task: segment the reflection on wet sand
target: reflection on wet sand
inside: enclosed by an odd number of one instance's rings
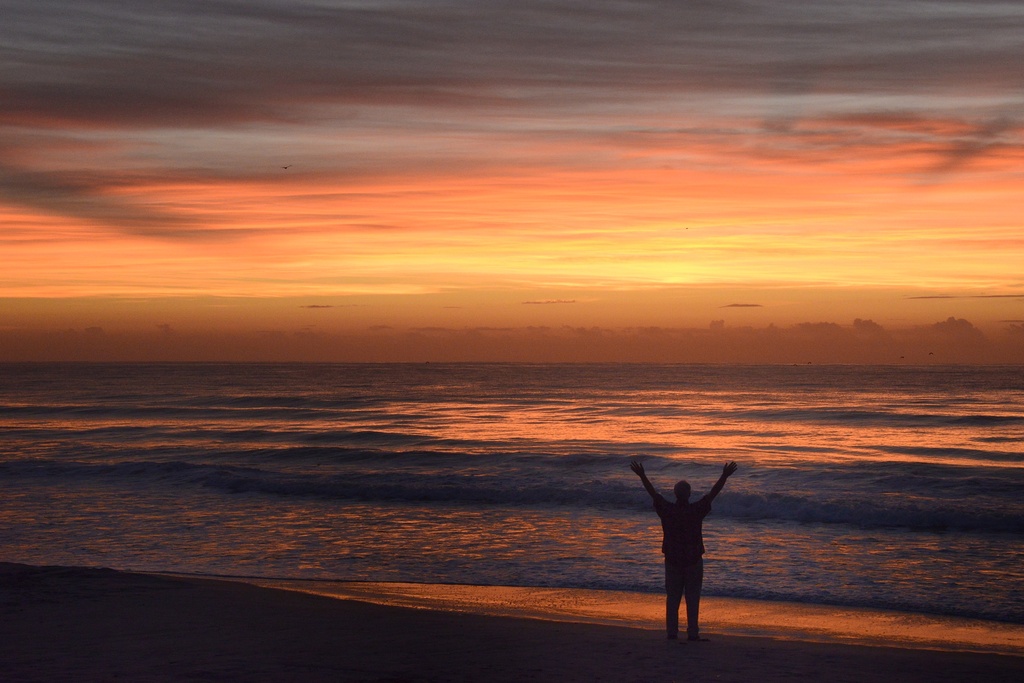
[[[772,637],[820,642],[829,642],[1024,655],[1024,625],[917,614],[804,604],[709,597],[702,598],[702,623],[707,633]],[[254,579],[246,581],[262,586],[394,606],[559,621],[621,625],[661,631],[664,617],[664,598],[656,594],[615,591],[523,587],[404,583],[270,580]]]

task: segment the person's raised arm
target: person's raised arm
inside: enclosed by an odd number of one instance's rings
[[[720,477],[713,487],[708,496],[708,500],[709,502],[715,498],[722,490],[726,482],[727,478],[737,470],[738,466],[735,462],[729,462],[724,466],[722,475]]]
[[[645,473],[644,467],[639,461],[635,459],[631,461],[630,466],[631,470],[639,476],[642,482],[644,487],[653,499],[657,499],[659,494],[649,480]]]

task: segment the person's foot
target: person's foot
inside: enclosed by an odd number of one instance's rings
[[[709,638],[698,636],[691,636],[687,638],[687,641],[692,642],[709,642]]]
[[[677,640],[678,638],[677,634],[667,634],[667,639],[670,640]]]

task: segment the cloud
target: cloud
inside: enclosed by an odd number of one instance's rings
[[[366,306],[363,304],[356,304],[316,304],[300,305],[298,308],[315,310],[352,308],[361,308]]]
[[[764,306],[761,304],[739,303],[735,303],[722,306],[719,308],[760,308]]]
[[[1021,124],[1008,117],[1000,118],[978,124],[967,134],[950,141],[944,149],[939,150],[940,158],[932,171],[938,173],[947,173],[963,167],[974,160],[1004,149],[1015,149],[1019,155],[1021,149],[1020,138]],[[1011,137],[1003,133],[1017,133]]]
[[[964,319],[959,319],[951,316],[944,321],[938,322],[931,326],[932,329],[944,335],[955,337],[977,337],[983,334],[971,323]]]
[[[571,304],[575,304],[577,300],[567,300],[558,299],[554,300],[535,300],[523,301],[522,304],[527,305],[550,305]]]
[[[668,92],[716,91],[757,92],[793,99],[815,94],[926,91],[968,78],[987,85],[1017,85],[1015,36],[1024,30],[1024,19],[1013,7],[992,2],[947,13],[933,12],[927,4],[898,3],[867,14],[856,1],[799,6],[777,1],[766,4],[646,2],[586,4],[569,1],[484,4],[469,1],[438,3],[331,3],[265,0],[257,3],[72,0],[47,2],[7,1],[0,36],[9,70],[0,82],[0,121],[109,126],[218,125],[259,121],[288,122],[303,117],[303,107],[324,104],[378,104],[460,107],[536,105],[542,92],[547,104],[618,101]],[[998,121],[977,132],[978,139],[1000,132]],[[953,156],[975,153],[967,141]]]
[[[60,215],[118,229],[124,232],[145,236],[173,238],[209,236],[209,232],[199,233],[196,228],[205,224],[197,217],[175,213],[117,196],[113,191],[131,184],[129,179],[99,172],[41,172],[9,166],[0,161],[0,199],[6,202],[25,206],[44,213]]]
[[[141,333],[103,332],[100,328],[60,332],[19,329],[0,329],[0,347],[10,360],[184,360],[419,361],[628,362],[799,363],[1024,363],[1024,347],[1020,343],[1024,325],[1012,325],[990,338],[980,334],[969,321],[954,318],[931,325],[890,330],[866,321],[852,325],[829,322],[811,322],[785,327],[770,325],[762,328],[713,326],[702,329],[655,327],[616,328],[593,326],[527,327],[431,327],[403,328],[376,325],[361,331],[312,333],[307,327],[243,332],[179,332],[172,339],[159,325]],[[866,324],[876,334],[860,334]]]
[[[844,145],[885,159],[908,145],[922,145],[952,168],[989,153],[1022,154],[1017,37],[1024,29],[1024,17],[1009,5],[986,1],[936,13],[928,3],[898,3],[865,13],[860,3],[683,3],[654,0],[625,3],[536,0],[496,4],[459,0],[441,3],[327,3],[309,0],[214,1],[8,0],[0,27],[0,128],[82,138],[123,133],[124,150],[68,162],[26,152],[0,173],[3,200],[145,236],[194,239],[211,217],[159,201],[128,200],[111,189],[134,190],[178,172],[197,182],[218,178],[251,178],[303,156],[310,174],[341,181],[424,169],[496,168],[515,163],[588,168],[642,158],[674,163],[700,153],[728,166],[752,149],[771,159],[834,157]],[[960,92],[964,83],[985,88],[990,105],[950,123],[947,91]],[[552,142],[565,150],[564,158],[534,151]],[[124,170],[142,163],[151,175]],[[776,123],[754,131],[755,120]]]
[[[1004,298],[1011,299],[1024,299],[1024,294],[1003,294],[1001,295],[937,295],[915,296],[906,297],[907,300],[951,299],[1000,299]]]
[[[885,334],[885,330],[883,326],[871,320],[866,320],[858,318],[853,321],[853,328],[857,333],[867,335],[878,335]]]
[[[889,110],[852,112],[835,116],[824,113],[798,127],[788,127],[783,130],[791,140],[790,147],[802,136],[808,143],[817,144],[828,153],[843,147],[857,150],[859,156],[877,155],[891,149],[903,149],[906,155],[914,158],[921,157],[928,165],[918,170],[929,175],[940,176],[964,168],[971,162],[985,157],[1019,159],[1024,153],[1024,127],[1017,121],[1024,117],[1024,106],[1018,101],[1008,100],[999,107],[1002,111],[993,117],[989,108],[951,112],[939,107],[927,107],[899,112]]]

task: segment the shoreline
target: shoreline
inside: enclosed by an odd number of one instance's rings
[[[701,629],[706,634],[749,636],[822,643],[837,643],[945,651],[1024,656],[1024,625],[965,618],[866,608],[705,596],[701,600]],[[608,625],[660,631],[664,624],[664,598],[662,594],[590,589],[334,580],[302,580],[219,577],[269,588],[294,591],[338,599],[356,600],[381,605],[493,616]]]
[[[0,563],[0,681],[24,683],[59,680],[94,681],[320,681],[646,681],[699,680],[781,682],[799,679],[890,683],[980,681],[987,683],[1017,682],[1024,676],[1024,657],[861,644],[809,642],[795,639],[710,632],[711,643],[667,642],[659,629],[383,605],[258,586],[235,580],[133,573],[104,569],[32,566]]]

